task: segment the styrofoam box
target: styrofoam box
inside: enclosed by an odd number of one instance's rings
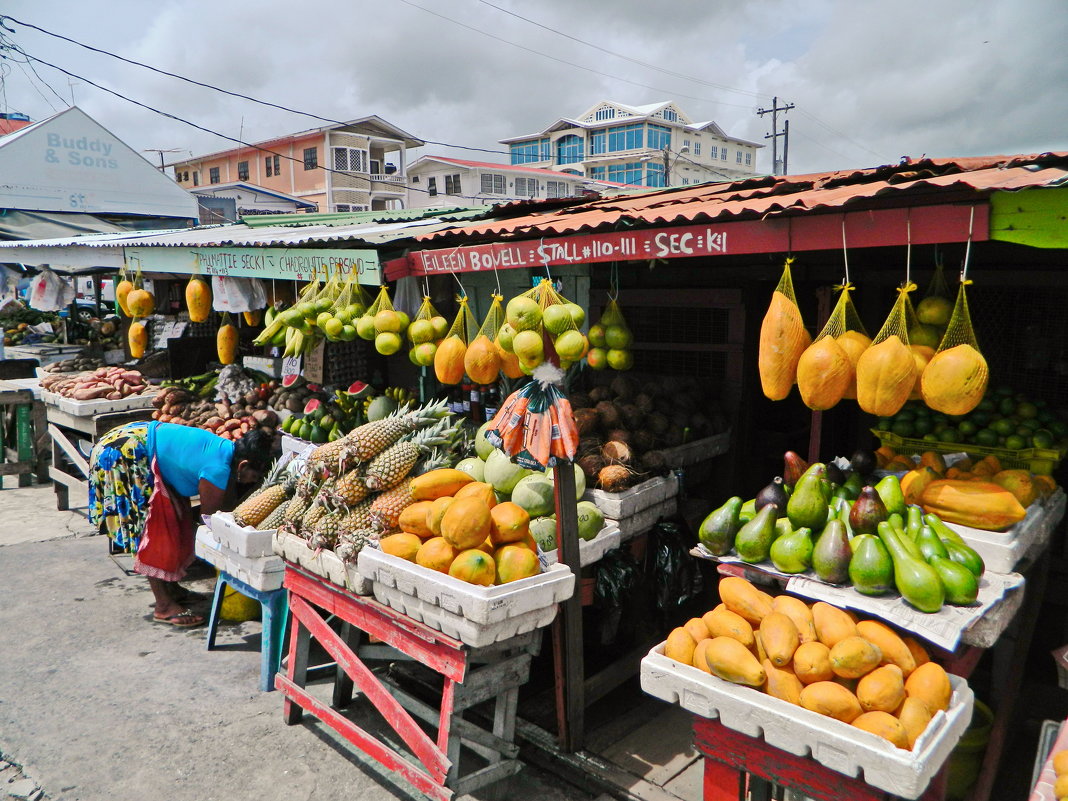
[[[283,581],[285,564],[282,559],[274,555],[252,558],[243,556],[225,547],[213,537],[211,530],[202,525],[197,531],[195,542],[195,554],[219,569],[244,582],[253,588],[265,591],[280,589]]]
[[[295,437],[287,433],[283,433],[281,439],[281,447],[283,456],[288,453],[293,453],[299,455],[304,455],[312,451],[316,447],[314,443]]]
[[[613,523],[619,528],[621,535],[621,541],[626,541],[648,531],[662,518],[674,515],[677,510],[677,497],[672,497],[660,503],[643,510],[632,516],[608,521]]]
[[[387,554],[375,548],[364,548],[359,555],[358,568],[361,575],[372,579],[374,596],[379,601],[416,620],[475,647],[491,644],[549,624],[556,616],[558,603],[572,596],[575,584],[574,574],[563,564],[552,565],[542,574],[502,585],[487,587],[474,585]]]
[[[372,591],[372,581],[361,575],[356,566],[343,562],[333,551],[325,550],[316,551],[308,547],[307,542],[299,537],[276,531],[273,540],[273,552],[288,561],[358,595],[370,595]]]
[[[116,400],[103,400],[79,401],[46,391],[42,391],[41,396],[44,402],[74,416],[89,416],[112,412],[151,408],[156,393],[144,395],[135,395]]]
[[[729,449],[732,431],[728,429],[727,431],[717,435],[696,440],[676,447],[661,449],[668,467],[683,467],[698,463],[726,453]]]
[[[678,491],[678,481],[673,473],[666,476],[655,477],[619,493],[611,493],[591,488],[585,492],[582,499],[593,502],[607,518],[616,519],[628,517],[677,495]]]
[[[954,690],[948,712],[938,711],[911,751],[899,749],[881,737],[742,685],[730,683],[664,656],[664,642],[652,649],[641,663],[641,683],[643,691],[670,703],[676,703],[696,715],[719,720],[724,726],[755,738],[761,738],[771,746],[801,757],[811,756],[816,762],[850,777],[862,774],[866,783],[900,797],[917,799],[940,769],[971,721],[974,696],[966,681],[954,675],[948,676]]]
[[[1054,740],[1037,776],[1028,801],[1056,801],[1057,797],[1054,788],[1057,776],[1053,766],[1053,755],[1068,747],[1068,727],[1060,723]]]
[[[948,522],[944,524],[959,534],[983,559],[987,570],[1000,573],[1011,573],[1018,562],[1026,553],[1043,529],[1047,515],[1046,509],[1042,504],[1034,503],[1027,508],[1027,517],[1005,532],[988,531]]]
[[[227,548],[234,551],[240,555],[248,557],[260,557],[272,554],[272,538],[274,529],[266,530],[259,530],[249,526],[242,526],[237,523],[231,512],[216,512],[210,519],[210,529],[214,538]]]
[[[580,566],[585,567],[598,561],[608,552],[619,547],[621,543],[621,536],[618,526],[609,520],[593,540],[579,540],[580,558]],[[558,560],[558,549],[542,552],[546,564],[556,564]]]

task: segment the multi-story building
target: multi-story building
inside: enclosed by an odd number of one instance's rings
[[[345,212],[403,208],[407,197],[406,156],[408,149],[422,146],[425,142],[372,114],[345,124],[322,127],[254,143],[256,147],[241,147],[172,163],[175,179],[185,188],[238,183],[250,184],[313,203],[323,212]]]
[[[763,145],[728,136],[714,121],[693,121],[671,101],[639,106],[631,106],[603,100],[575,118],[561,118],[539,133],[499,140],[510,147],[512,164],[542,168],[637,186],[653,187],[674,186],[748,177],[756,174],[756,154]]]
[[[464,205],[490,205],[522,199],[574,197],[611,188],[619,189],[622,185],[588,179],[581,175],[533,167],[464,160],[440,156],[427,155],[419,158],[408,167],[409,192],[409,206],[413,208]]]

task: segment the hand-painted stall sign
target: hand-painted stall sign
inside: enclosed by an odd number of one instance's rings
[[[339,267],[345,276],[356,270],[359,283],[375,286],[381,284],[381,273],[377,250],[368,249],[314,249],[269,247],[245,248],[205,247],[201,248],[174,247],[131,247],[123,248],[127,269],[140,269],[144,272],[183,274],[199,273],[206,275],[254,277],[304,281],[328,271],[331,275]]]

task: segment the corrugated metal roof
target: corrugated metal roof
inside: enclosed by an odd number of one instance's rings
[[[761,218],[770,215],[795,215],[853,206],[860,207],[878,197],[892,195],[923,197],[925,201],[962,196],[985,197],[994,191],[1009,191],[1031,187],[1051,186],[1068,181],[1068,151],[1041,154],[968,158],[906,160],[899,164],[863,169],[801,175],[756,177],[728,183],[703,184],[629,196],[607,198],[542,212],[514,209],[518,216],[500,217],[509,207],[497,208],[498,219],[463,227],[452,227],[422,234],[417,239],[456,242],[489,238],[519,238],[615,229],[624,226],[646,226]]]

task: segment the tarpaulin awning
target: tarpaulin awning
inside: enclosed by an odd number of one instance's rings
[[[0,239],[29,240],[79,235],[80,234],[124,231],[121,227],[87,213],[70,213],[0,209]]]

